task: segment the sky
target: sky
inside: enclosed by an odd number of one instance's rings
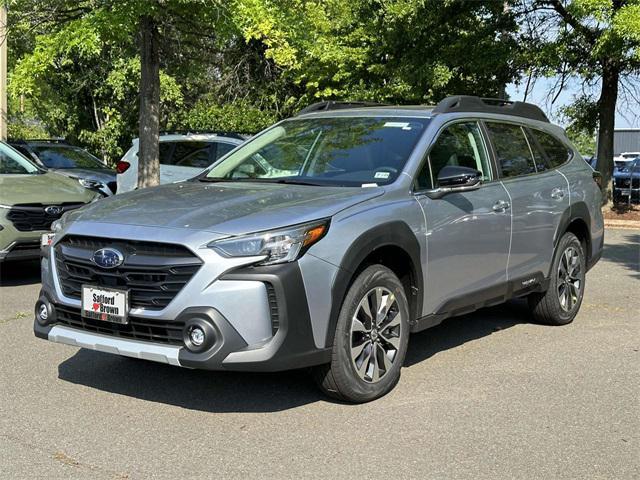
[[[527,98],[528,102],[536,104],[542,108],[552,121],[561,125],[565,126],[566,122],[557,115],[557,111],[560,107],[571,103],[574,97],[580,93],[580,86],[576,83],[571,83],[564,88],[553,105],[551,103],[551,99],[549,93],[556,83],[556,79],[541,79],[537,81],[533,89],[529,94]],[[617,109],[615,124],[615,128],[640,128],[640,104],[635,103],[631,105],[623,105],[619,98]],[[518,86],[512,84],[507,87],[507,93],[511,100],[523,100],[525,87],[524,83]]]

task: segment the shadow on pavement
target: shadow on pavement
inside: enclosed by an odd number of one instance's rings
[[[458,317],[453,317],[434,327],[412,335],[404,365],[410,366],[428,359],[440,352],[457,347],[465,343],[490,335],[495,332],[521,324],[527,323],[531,321],[530,313],[527,305],[526,300],[513,300],[501,305],[479,310],[473,313]]]
[[[632,271],[630,276],[640,279],[640,234],[636,233],[624,234],[625,243],[619,244],[605,244],[603,251],[602,258],[611,262],[619,264]]]
[[[41,278],[40,273],[40,260],[28,260],[26,261],[12,261],[0,264],[0,286],[13,286],[30,285],[40,283]]]
[[[69,382],[149,401],[173,405],[189,409],[211,412],[271,412],[280,411],[327,399],[316,387],[308,370],[299,370],[277,373],[212,372],[186,369],[82,349],[59,365],[59,378]],[[515,325],[526,322],[529,318],[525,302],[519,301],[481,311],[458,318],[449,319],[439,326],[412,336],[405,365],[412,365],[427,359],[437,353]]]

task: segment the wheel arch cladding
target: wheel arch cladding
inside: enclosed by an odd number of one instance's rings
[[[565,233],[570,232],[576,236],[584,246],[586,263],[589,264],[592,254],[591,223],[589,211],[587,205],[583,202],[577,202],[566,209],[562,216],[554,237],[554,248],[557,247],[560,240]]]
[[[329,320],[329,326],[325,345],[330,347],[333,343],[337,321],[343,301],[350,286],[360,272],[369,265],[379,263],[391,269],[403,283],[410,307],[411,320],[420,316],[422,307],[423,276],[421,264],[420,245],[414,233],[404,221],[395,221],[381,224],[364,232],[353,241],[344,255],[332,289],[332,303]]]

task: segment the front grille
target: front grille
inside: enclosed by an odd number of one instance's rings
[[[270,311],[270,315],[272,327],[272,335],[276,335],[275,334],[279,328],[279,312],[277,298],[274,287],[271,283],[266,282],[265,285],[267,293],[267,297]]]
[[[173,345],[183,345],[183,340],[182,331],[184,327],[184,322],[167,322],[133,317],[129,317],[129,323],[125,325],[118,324],[85,318],[81,316],[80,311],[81,310],[58,305],[56,308],[56,323],[90,332],[130,339],[148,341]]]
[[[616,186],[619,187],[629,187],[631,183],[631,180],[628,178],[617,178],[615,182]]]
[[[12,247],[11,251],[37,250],[39,251],[41,247],[40,245],[40,241],[32,241],[34,242],[30,242],[18,243]]]
[[[63,213],[85,205],[81,203],[63,203],[56,205],[30,204],[19,204],[12,206],[7,215],[7,219],[11,221],[16,229],[20,231],[44,231],[49,230],[53,221],[60,218]]]
[[[80,300],[82,284],[124,289],[128,289],[131,308],[143,308],[151,310],[160,310],[166,307],[200,268],[202,261],[186,248],[178,245],[80,236],[67,236],[57,243],[55,249],[56,266],[62,290],[65,295]],[[94,251],[108,247],[114,248],[123,253],[124,263],[117,268],[105,269],[97,266],[91,261]]]

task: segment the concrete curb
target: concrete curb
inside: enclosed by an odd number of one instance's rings
[[[632,229],[636,229],[640,230],[640,221],[629,220],[625,220],[607,219],[605,217],[604,222],[605,228],[617,228]]]

